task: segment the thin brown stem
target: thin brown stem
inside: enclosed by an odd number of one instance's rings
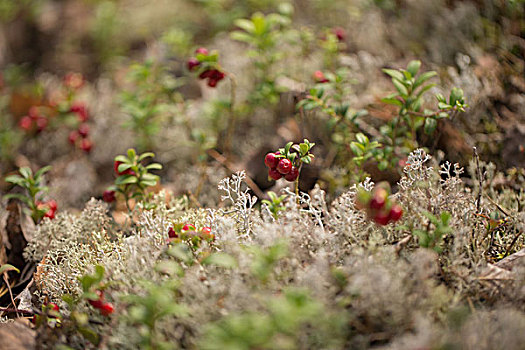
[[[11,288],[10,284],[9,284],[7,272],[4,272],[3,274],[3,278],[6,285],[8,289],[13,307],[17,308],[16,307],[16,303],[15,303]],[[17,317],[20,317],[20,315],[16,311]]]

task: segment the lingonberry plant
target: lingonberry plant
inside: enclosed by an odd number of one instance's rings
[[[168,239],[170,243],[178,244],[184,242],[193,249],[197,249],[200,245],[202,241],[207,241],[205,242],[211,243],[215,240],[215,236],[212,232],[210,227],[206,226],[197,229],[195,225],[186,223],[175,223],[169,228],[168,233]]]
[[[316,143],[311,143],[305,138],[304,142],[299,144],[295,144],[292,142],[288,142],[284,148],[280,148],[277,152],[271,152],[266,155],[264,160],[265,164],[269,169],[268,173],[269,179],[278,180],[283,177],[290,182],[294,182],[296,193],[298,193],[298,188],[300,172],[303,164],[310,164],[314,156],[310,151]]]
[[[360,209],[365,210],[368,218],[380,225],[386,225],[392,222],[397,222],[402,217],[403,211],[402,207],[398,204],[395,201],[390,195],[390,186],[386,181],[381,183],[377,184],[371,193],[363,188],[359,189],[356,200],[356,206]]]
[[[145,159],[154,157],[154,153],[148,152],[138,155],[134,149],[128,149],[127,155],[120,155],[115,157],[114,166],[114,170],[117,177],[115,180],[114,185],[104,192],[103,197],[106,202],[111,202],[116,199],[115,194],[118,193],[122,195],[129,212],[131,212],[130,201],[132,199],[143,201],[148,199],[147,188],[156,185],[159,179],[157,175],[152,174],[148,171],[162,169],[162,165],[154,162],[146,165],[141,164]]]
[[[277,196],[276,192],[270,191],[268,193],[269,199],[264,199],[263,198],[262,203],[266,205],[268,209],[274,218],[277,219],[280,212],[285,210],[285,206],[282,204],[286,197],[286,195]]]
[[[48,190],[44,183],[43,175],[52,168],[49,166],[45,166],[33,174],[31,169],[27,167],[23,167],[19,169],[19,175],[11,175],[6,177],[5,181],[21,187],[25,190],[25,194],[16,193],[8,194],[3,198],[16,198],[23,202],[27,207],[25,208],[36,224],[44,217],[54,219],[57,208],[57,204],[55,200],[50,200],[46,202],[42,202],[41,199]]]
[[[120,102],[122,109],[128,117],[123,127],[131,129],[136,136],[137,147],[139,151],[144,151],[153,148],[158,145],[156,136],[163,125],[170,125],[174,116],[180,115],[180,110],[184,105],[184,101],[181,94],[176,91],[181,85],[181,81],[174,78],[170,72],[168,66],[160,62],[149,59],[144,62],[131,65],[127,78],[128,86],[122,93],[120,97]]]
[[[382,99],[383,102],[399,107],[398,115],[382,128],[381,132],[386,140],[382,140],[385,145],[383,159],[389,161],[394,168],[398,161],[418,146],[416,135],[417,130],[423,126],[425,133],[430,135],[436,130],[438,119],[449,118],[460,112],[464,112],[468,106],[465,101],[462,89],[452,88],[448,101],[440,94],[435,95],[438,102],[437,110],[423,109],[423,98],[426,92],[437,84],[429,84],[428,80],[437,75],[436,71],[430,71],[419,74],[421,61],[410,61],[406,69],[383,69],[384,73],[390,76],[397,91]],[[401,148],[401,155],[396,151],[397,147]]]
[[[209,52],[205,47],[201,47],[195,50],[196,57],[190,58],[187,62],[187,67],[190,72],[194,72],[198,73],[199,79],[207,79],[207,85],[212,88],[216,87],[219,82],[225,78],[226,74],[220,66],[218,60],[219,55],[217,51]]]
[[[273,13],[266,15],[259,12],[254,14],[248,19],[239,19],[235,21],[235,25],[240,29],[231,33],[231,37],[235,40],[246,43],[249,47],[247,54],[253,61],[254,90],[250,95],[249,99],[252,104],[256,105],[267,104],[273,105],[278,102],[279,95],[282,91],[276,84],[276,79],[278,74],[275,70],[276,64],[282,60],[282,52],[280,48],[283,38],[286,38],[285,32],[289,27],[291,23],[290,12],[285,9],[279,13]]]
[[[361,132],[356,135],[356,141],[350,142],[350,148],[355,155],[352,159],[352,163],[356,166],[357,172],[355,179],[356,184],[364,180],[369,174],[366,173],[363,168],[363,164],[370,159],[374,159],[379,160],[379,155],[380,147],[382,146],[379,142],[375,141],[370,142],[369,138]],[[378,162],[378,166],[380,170],[384,170],[387,165],[382,162]]]

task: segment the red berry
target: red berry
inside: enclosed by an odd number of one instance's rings
[[[208,86],[211,87],[215,87],[217,85],[218,81],[214,79],[210,78],[207,83]]]
[[[316,70],[313,75],[315,81],[319,83],[326,83],[330,81],[327,79],[322,71]]]
[[[184,231],[195,231],[196,229],[194,225],[190,224],[185,224],[182,229]]]
[[[19,127],[24,130],[27,131],[31,130],[33,124],[33,120],[28,116],[24,116],[19,122]]]
[[[297,167],[293,166],[292,167],[289,173],[285,175],[285,179],[288,181],[293,182],[296,180],[299,175],[299,171]]]
[[[202,79],[210,78],[212,74],[212,70],[208,70],[210,69],[204,71],[198,76],[201,80]]]
[[[55,200],[51,200],[47,202],[47,204],[51,210],[56,211],[58,206],[56,201]]]
[[[268,176],[274,180],[279,180],[282,176],[280,172],[275,168],[271,168],[270,170],[269,168]]]
[[[94,308],[101,309],[105,303],[104,302],[104,292],[99,290],[94,291],[97,295],[97,299],[88,299],[88,303],[94,307]]]
[[[98,309],[100,309],[100,313],[105,316],[107,316],[113,313],[114,312],[114,308],[112,304],[110,303],[105,303]]]
[[[292,167],[292,165],[291,161],[285,158],[284,159],[280,159],[280,160],[277,166],[277,170],[280,171],[278,172],[284,175],[289,173]]]
[[[269,153],[265,156],[265,160],[264,161],[266,166],[267,166],[270,168],[276,168],[279,162],[279,158],[275,157],[278,155],[274,153]]]
[[[70,108],[70,112],[75,113],[76,113],[80,122],[86,122],[88,119],[88,113],[85,104],[82,102],[76,102],[72,104]]]
[[[83,123],[84,124],[80,124],[78,128],[78,134],[82,136],[84,138],[88,136],[89,132],[89,126],[87,124]]]
[[[115,201],[116,199],[115,195],[115,191],[111,190],[105,190],[103,193],[103,200],[108,203],[111,203]]]
[[[199,47],[201,48],[196,49],[195,53],[197,54],[201,54],[207,56],[209,53],[207,49],[203,47]]]
[[[340,42],[344,41],[346,37],[346,33],[344,29],[340,27],[336,27],[335,29],[334,27],[332,31],[334,35],[336,35],[337,38]]]
[[[402,207],[400,205],[396,204],[395,206],[394,204],[390,210],[389,217],[390,220],[394,221],[398,221],[401,217],[403,213]]]
[[[38,117],[40,118],[36,119],[37,130],[40,132],[44,130],[47,126],[48,125],[48,121],[46,117]]]
[[[209,227],[204,227],[201,229],[201,233],[202,232],[206,234],[211,234],[211,228]]]
[[[84,138],[86,139],[82,139],[80,147],[84,152],[88,153],[92,150],[93,144],[91,140]]]
[[[75,130],[70,132],[68,137],[68,141],[71,145],[75,145],[77,140],[79,136],[79,133]]]
[[[389,221],[389,213],[382,212],[378,212],[373,218],[376,223],[382,225],[387,225]]]
[[[178,238],[178,234],[177,233],[174,229],[173,227],[170,227],[168,231],[168,234],[169,238]]]
[[[211,78],[215,80],[219,81],[225,78],[225,73],[216,69],[213,69],[211,72]]]
[[[58,305],[55,303],[51,302],[46,305],[48,306],[50,310],[56,311],[58,312],[60,310]]]
[[[189,71],[193,71],[200,65],[200,61],[193,57],[189,59],[188,58],[187,65]]]

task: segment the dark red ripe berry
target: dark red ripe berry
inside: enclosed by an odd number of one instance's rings
[[[78,134],[82,136],[84,138],[88,136],[89,132],[89,127],[88,125],[83,123],[84,124],[80,124],[78,128]]]
[[[277,170],[282,174],[284,175],[289,173],[292,167],[292,165],[291,161],[285,158],[284,159],[280,159],[280,160],[277,166]]]
[[[216,69],[212,69],[214,70],[211,70],[211,78],[215,80],[219,81],[225,78],[225,73]]]
[[[100,313],[105,316],[107,316],[113,313],[114,312],[114,308],[112,304],[110,303],[105,303],[98,309],[100,309]]]
[[[88,300],[88,303],[95,308],[100,309],[103,307],[104,303],[104,301],[102,300]]]
[[[212,70],[207,70],[203,71],[200,75],[199,73],[199,78],[202,79],[210,78],[212,75]]]
[[[24,116],[19,122],[19,127],[24,130],[27,131],[28,131],[32,128],[33,122],[33,120],[28,116]]]
[[[294,182],[297,178],[299,174],[299,169],[294,166],[292,166],[289,173],[285,175],[285,178],[287,181]]]
[[[270,168],[276,168],[279,162],[279,157],[278,159],[275,153],[269,153],[265,156],[265,160],[264,161],[266,166],[267,166]]]
[[[107,190],[103,192],[103,200],[108,203],[111,203],[115,201],[116,200],[115,191],[111,190]]]
[[[82,141],[80,147],[84,152],[88,153],[92,150],[93,144],[91,140],[87,139],[82,139]]]
[[[392,206],[389,215],[390,220],[394,221],[398,221],[401,217],[403,213],[402,207],[401,206],[396,204],[397,205]]]
[[[195,53],[198,54],[206,55],[206,57],[209,53],[207,49],[203,47],[199,47],[201,48],[196,49]]]
[[[194,71],[200,64],[200,62],[195,58],[189,58],[187,62],[187,66],[189,71]]]
[[[39,117],[36,121],[37,129],[39,132],[44,130],[47,126],[48,125],[48,121],[47,118],[43,117]]]
[[[168,234],[169,238],[178,238],[178,234],[177,233],[174,229],[173,227],[170,227],[168,231]]]
[[[333,28],[333,34],[336,35],[337,39],[341,42],[344,41],[346,37],[346,33],[344,29],[340,27],[335,27],[337,28]]]
[[[71,131],[69,134],[68,138],[68,142],[74,146],[79,136],[79,133],[76,131]]]
[[[280,172],[275,168],[271,168],[268,173],[269,177],[273,179],[274,180],[279,180],[282,176]]]
[[[211,87],[216,87],[216,86],[218,82],[217,80],[210,78],[207,83],[208,86]]]
[[[196,229],[194,225],[190,224],[185,224],[182,229],[184,231],[195,231]]]
[[[374,221],[378,224],[383,225],[387,225],[389,221],[389,213],[382,212],[378,212],[374,217]]]

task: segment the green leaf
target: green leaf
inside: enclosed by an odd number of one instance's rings
[[[382,69],[383,72],[391,77],[399,80],[402,81],[404,77],[402,73],[396,70],[390,69]]]
[[[248,34],[244,32],[239,31],[235,31],[231,33],[230,34],[230,38],[233,40],[239,41],[241,42],[250,43],[253,41],[253,37]]]
[[[8,194],[4,196],[4,199],[9,199],[13,198],[17,199],[21,201],[27,205],[30,206],[31,202],[31,199],[24,195],[20,194]]]
[[[356,138],[359,143],[363,144],[367,144],[369,143],[369,139],[362,133],[358,133],[357,135],[356,133]]]
[[[437,126],[437,122],[436,119],[432,118],[426,118],[425,121],[424,128],[424,132],[428,135],[429,135],[433,134]]]
[[[167,253],[171,256],[176,258],[186,263],[190,263],[193,259],[193,257],[190,251],[188,246],[185,244],[178,244],[168,250]]]
[[[459,101],[461,102],[463,99],[463,90],[459,88],[453,88],[451,91],[449,100],[449,104],[452,106],[456,105],[456,102]]]
[[[15,184],[19,184],[23,182],[24,182],[24,178],[18,175],[12,175],[5,177],[5,181],[11,183]]]
[[[425,92],[429,90],[435,86],[437,85],[435,84],[429,84],[425,86],[418,92],[417,97],[418,98],[420,98]]]
[[[157,163],[153,163],[146,166],[147,171],[148,170],[161,170],[163,168],[161,164]]]
[[[416,76],[419,70],[421,65],[421,61],[418,60],[414,60],[408,63],[407,70],[414,78]]]
[[[32,178],[32,172],[30,168],[26,167],[21,167],[19,170],[20,173],[24,178],[29,179],[31,176]]]
[[[352,142],[350,145],[350,147],[353,153],[357,156],[361,156],[363,153],[361,149],[359,148],[357,143],[356,142]]]
[[[137,178],[135,176],[131,175],[122,175],[124,176],[120,176],[115,180],[115,184],[118,185],[120,185],[133,184],[138,182]]]
[[[130,148],[130,149],[127,150],[127,155],[130,160],[133,160],[136,156],[136,152],[135,150]]]
[[[14,266],[9,264],[5,264],[0,266],[0,275],[4,273],[5,272],[12,271],[16,271],[14,272],[20,273],[20,270]]]
[[[252,21],[245,19],[238,19],[234,21],[234,24],[241,29],[245,30],[246,32],[253,33],[255,29],[254,24]]]
[[[304,155],[308,153],[309,149],[309,145],[308,145],[305,143],[301,143],[299,146],[300,150],[299,150],[301,155]]]
[[[146,153],[141,154],[138,159],[139,162],[146,158],[150,157],[153,158],[155,156],[153,152],[144,152]]]
[[[284,155],[287,156],[289,153],[289,151],[292,145],[293,145],[293,141],[292,143],[291,141],[287,143],[284,150],[285,151]]]
[[[129,163],[121,163],[123,164],[119,164],[118,168],[118,172],[121,173],[131,168],[133,165]]]
[[[395,98],[385,98],[381,99],[381,101],[387,104],[394,105],[398,105],[396,106],[402,107],[403,105],[403,103],[399,100]]]
[[[437,75],[437,72],[433,71],[429,71],[429,72],[422,73],[415,81],[413,87],[413,89],[415,89],[424,83],[429,79]]]
[[[229,268],[234,268],[237,266],[237,262],[235,258],[230,255],[223,252],[219,252],[210,255],[203,259],[202,264],[205,265],[215,265],[220,267]]]
[[[114,158],[114,161],[116,161],[124,163],[129,163],[129,159],[125,156],[123,155],[119,155]]]
[[[46,166],[40,169],[34,174],[34,178],[38,178],[50,170],[52,167],[48,165],[49,166]]]
[[[398,91],[402,96],[408,96],[408,91],[404,84],[400,81],[396,79],[392,79],[392,82]]]

